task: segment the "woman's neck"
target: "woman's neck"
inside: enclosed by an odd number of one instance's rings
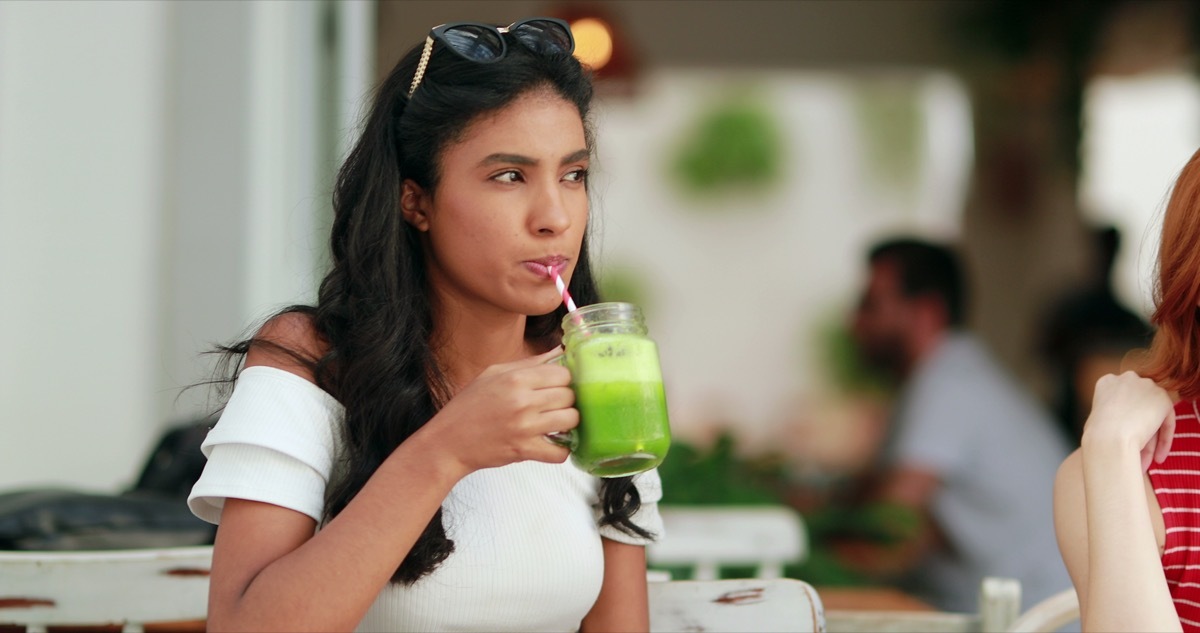
[[[489,366],[514,361],[538,352],[525,338],[526,317],[522,315],[502,314],[487,315],[460,311],[437,320],[431,342],[435,356],[452,394],[473,380]]]

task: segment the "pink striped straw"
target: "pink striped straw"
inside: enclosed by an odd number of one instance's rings
[[[552,277],[555,283],[557,289],[561,295],[564,303],[567,307],[569,312],[574,312],[577,308],[564,283],[557,267],[551,267],[547,266],[547,272],[548,276]]]

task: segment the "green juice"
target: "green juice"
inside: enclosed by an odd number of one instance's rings
[[[601,382],[576,385],[576,406],[580,412],[579,440],[573,457],[578,466],[600,477],[614,477],[644,471],[659,465],[667,453],[670,443],[665,397],[662,383]]]
[[[666,456],[670,443],[669,423],[656,345],[648,338],[623,334],[598,334],[567,348],[567,365],[572,371],[576,403],[580,416],[572,458],[581,469],[601,477],[617,477],[645,471],[658,466]]]

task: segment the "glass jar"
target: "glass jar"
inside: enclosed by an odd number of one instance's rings
[[[583,306],[563,318],[565,364],[572,374],[572,384],[580,417],[579,426],[573,430],[569,444],[575,464],[585,471],[600,477],[617,477],[639,473],[657,467],[666,456],[670,443],[669,424],[657,346],[649,337],[640,308],[634,304],[611,302]]]

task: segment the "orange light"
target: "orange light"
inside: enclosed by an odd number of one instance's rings
[[[571,23],[570,27],[575,40],[575,56],[583,63],[589,66],[594,70],[599,70],[611,60],[613,52],[613,38],[611,28],[602,20],[592,17],[579,19]]]

